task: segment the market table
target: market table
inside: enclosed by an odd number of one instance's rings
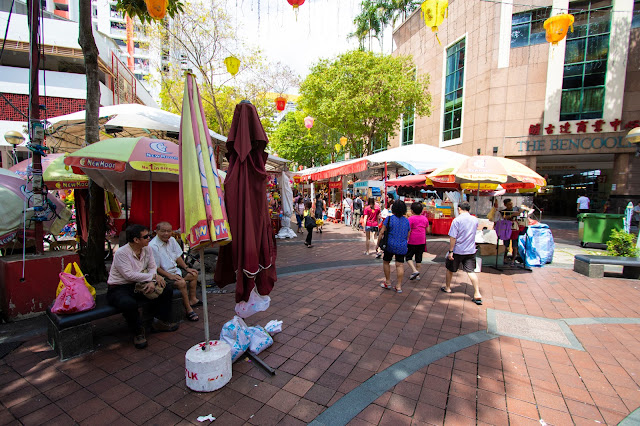
[[[433,236],[434,235],[448,235],[449,229],[450,229],[453,218],[441,218],[439,219],[429,219],[431,226]]]

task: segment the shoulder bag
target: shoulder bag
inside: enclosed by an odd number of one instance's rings
[[[388,219],[388,224],[386,225],[386,229],[383,237],[380,239],[379,246],[382,250],[387,251],[388,245],[388,241],[390,230],[391,216],[390,216],[386,219]],[[383,220],[383,224],[384,226],[384,222]]]

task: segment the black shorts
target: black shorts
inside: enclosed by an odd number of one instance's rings
[[[408,244],[408,251],[406,257],[406,261],[413,260],[414,255],[415,257],[415,262],[417,263],[421,263],[422,259],[422,255],[425,250],[425,244],[414,245],[412,244]]]
[[[471,254],[463,255],[453,253],[453,260],[450,260],[447,254],[445,265],[448,270],[452,272],[457,272],[461,265],[464,272],[474,272],[476,265],[476,254]]]
[[[405,259],[405,255],[399,254],[395,254],[389,251],[384,251],[383,260],[383,261],[388,262],[390,262],[393,258],[395,255],[395,259],[396,263],[404,263]]]

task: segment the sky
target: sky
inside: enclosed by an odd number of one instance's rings
[[[245,39],[248,43],[261,48],[265,57],[271,62],[282,62],[289,66],[303,78],[308,74],[311,66],[322,58],[333,58],[343,52],[358,48],[357,39],[347,39],[347,35],[355,30],[353,20],[360,10],[360,0],[307,0],[299,7],[297,20],[293,9],[286,0],[228,0],[228,13],[235,17],[238,27],[246,34]],[[391,39],[390,30],[385,41],[386,53],[390,53]],[[375,46],[379,52],[378,42],[374,40]]]

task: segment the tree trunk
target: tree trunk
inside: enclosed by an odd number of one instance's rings
[[[99,84],[98,51],[93,34],[91,11],[91,1],[79,1],[79,42],[84,55],[87,86],[85,132],[86,143],[91,143],[99,141],[99,118],[100,96]],[[106,226],[104,204],[104,190],[91,180],[89,190],[88,241],[87,245],[80,253],[81,262],[83,271],[89,276],[89,280],[93,283],[105,281],[107,277],[104,259],[105,255],[105,240]]]

